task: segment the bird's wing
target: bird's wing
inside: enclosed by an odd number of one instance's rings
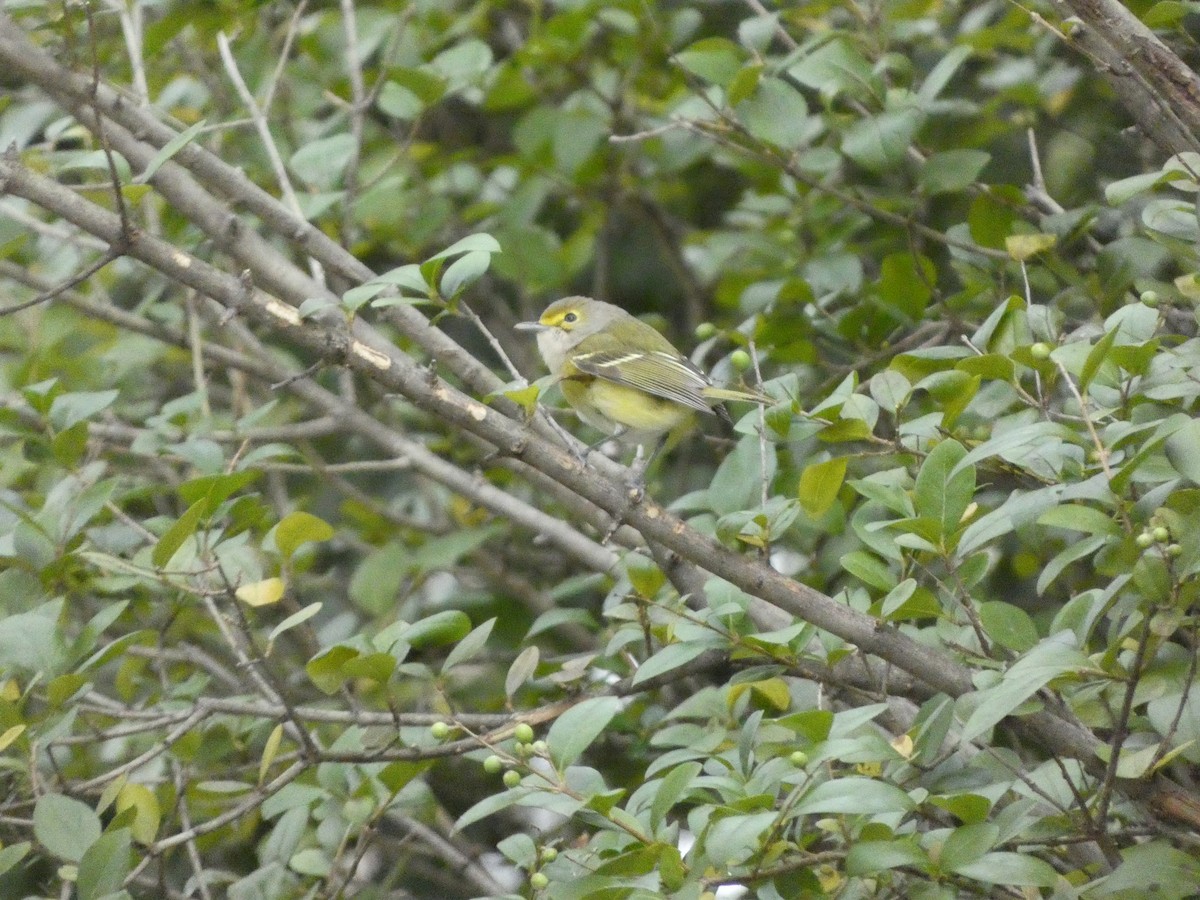
[[[676,354],[656,350],[640,351],[612,347],[579,353],[571,357],[571,363],[583,374],[631,387],[703,412],[712,413],[712,404],[702,395],[702,389],[712,386],[706,375],[687,359]]]

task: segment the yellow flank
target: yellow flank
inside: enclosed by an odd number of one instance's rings
[[[694,423],[695,415],[691,409],[675,402],[650,395],[638,389],[599,379],[589,379],[589,383],[568,379],[561,383],[562,391],[569,404],[576,409],[587,424],[609,434],[623,430],[627,440],[638,441]]]

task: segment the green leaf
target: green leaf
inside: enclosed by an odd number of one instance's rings
[[[327,876],[332,871],[332,862],[326,852],[322,849],[313,847],[300,850],[289,859],[288,867],[300,874],[320,878]]]
[[[727,95],[728,103],[732,106],[737,107],[745,101],[755,95],[763,76],[763,64],[753,62],[741,67],[727,87]]]
[[[632,682],[635,686],[645,681],[685,665],[703,653],[718,645],[717,640],[711,641],[697,641],[675,642],[667,645],[643,662],[633,677]]]
[[[74,863],[80,862],[88,849],[100,838],[102,829],[100,819],[91,807],[73,798],[54,793],[45,793],[37,799],[33,813],[33,832],[39,843],[49,852],[60,859]]]
[[[790,150],[800,147],[812,134],[813,130],[808,119],[808,108],[803,96],[795,89],[778,78],[763,78],[758,81],[757,87],[749,98],[737,104],[736,110],[738,117],[752,136],[757,139]]]
[[[1044,563],[1036,584],[1036,591],[1041,595],[1070,564],[1091,555],[1110,542],[1105,535],[1093,535],[1083,540],[1070,544],[1060,552]]]
[[[930,803],[949,812],[965,824],[973,824],[983,822],[991,808],[991,801],[981,795],[968,793],[948,796],[937,796],[930,798]]]
[[[483,649],[496,623],[497,619],[494,616],[473,629],[463,638],[456,645],[449,653],[441,669],[443,676],[457,666],[473,658]]]
[[[869,382],[869,389],[872,397],[883,410],[894,414],[907,403],[912,393],[912,385],[904,375],[897,371],[890,369],[886,369],[873,376]]]
[[[1088,387],[1107,357],[1117,337],[1117,329],[1112,329],[1103,336],[1090,350],[1078,379],[1078,388],[1081,394],[1087,394]]]
[[[43,672],[55,676],[67,665],[68,659],[64,636],[56,623],[62,608],[62,601],[53,601],[34,610],[0,619],[0,671],[11,668],[26,672]]]
[[[355,150],[355,139],[350,133],[340,133],[317,139],[303,146],[294,153],[289,162],[289,168],[304,182],[318,189],[324,190],[334,188],[338,183]]]
[[[405,88],[418,98],[425,104],[434,104],[444,96],[446,88],[445,80],[430,68],[424,67],[415,68],[398,66],[389,66],[387,72],[389,80]]]
[[[194,140],[206,126],[206,120],[202,119],[197,122],[182,132],[176,135],[160,149],[137,177],[132,180],[136,184],[148,184],[161,166]]]
[[[78,423],[92,418],[98,413],[112,405],[120,393],[116,389],[94,392],[75,392],[62,394],[54,398],[50,406],[47,417],[51,425],[57,430],[64,431]]]
[[[933,67],[922,83],[917,95],[923,103],[928,103],[940,96],[945,87],[950,83],[962,65],[976,51],[971,45],[959,44],[946,51]]]
[[[928,855],[910,838],[890,841],[868,840],[855,842],[851,847],[845,862],[846,874],[852,877],[859,877],[899,867],[906,867],[922,871],[928,871],[930,867]]]
[[[407,264],[387,271],[371,281],[386,284],[409,290],[422,297],[428,294],[429,286],[422,275],[419,266],[415,264]]]
[[[10,870],[18,863],[27,856],[32,846],[31,842],[27,842],[14,843],[0,849],[0,875],[2,875]]]
[[[525,683],[532,677],[536,670],[540,659],[540,652],[538,646],[532,645],[523,649],[518,655],[509,668],[505,680],[505,694],[510,700]]]
[[[442,275],[440,290],[441,296],[448,299],[456,297],[483,275],[490,266],[492,253],[483,251],[472,251],[465,254],[451,264]]]
[[[774,476],[777,464],[774,452],[769,451],[766,456],[767,469],[764,475],[758,440],[754,439],[742,439],[722,461],[710,484],[708,495],[712,510],[719,515],[725,515],[757,506],[761,493],[761,486],[765,478],[768,483]]]
[[[381,683],[387,682],[397,667],[397,658],[391,654],[384,652],[375,652],[356,655],[344,661],[340,667],[340,675],[345,679],[354,679],[365,678]]]
[[[605,729],[621,708],[621,701],[615,697],[597,697],[588,699],[574,706],[557,718],[550,728],[545,739],[548,746],[551,759],[559,770],[571,766]]]
[[[1134,898],[1146,896],[1147,888],[1153,886],[1155,899],[1182,900],[1195,897],[1195,887],[1200,881],[1200,864],[1194,856],[1162,842],[1151,841],[1143,844],[1136,844],[1121,851],[1123,861],[1099,886],[1098,897]]]
[[[829,460],[808,465],[800,476],[798,498],[807,515],[813,519],[818,519],[825,515],[833,505],[844,482],[848,460],[844,457],[836,457]]]
[[[289,616],[272,629],[268,637],[268,644],[273,644],[278,637],[287,631],[301,624],[319,613],[323,605],[320,601],[308,605],[297,612]]]
[[[537,848],[532,838],[522,832],[507,837],[497,843],[496,848],[503,856],[519,868],[531,870],[535,867],[537,860]]]
[[[968,223],[971,236],[980,246],[998,249],[1003,249],[1006,238],[1011,234],[1016,218],[1013,203],[1020,204],[1019,191],[1006,191],[1002,188],[994,187],[975,197],[968,212]]]
[[[399,630],[395,640],[404,642],[416,649],[446,645],[464,640],[471,631],[471,620],[466,614],[458,610],[446,610],[426,617]]]
[[[954,873],[959,876],[987,883],[1017,886],[1052,887],[1057,883],[1058,875],[1051,865],[1031,855],[1011,852],[995,852],[987,854],[975,861],[957,868]]]
[[[990,601],[979,604],[978,613],[985,632],[989,638],[1007,649],[1019,652],[1027,652],[1038,642],[1038,631],[1031,617],[1022,609],[1001,601]]]
[[[177,489],[182,500],[190,505],[204,499],[207,505],[206,512],[210,515],[215,513],[220,504],[238,491],[257,480],[261,476],[261,472],[251,470],[202,476],[186,482]]]
[[[469,235],[457,241],[449,247],[429,258],[426,262],[430,262],[462,254],[474,252],[495,253],[501,252],[501,245],[491,234],[481,232]],[[402,269],[407,270],[408,267],[403,267],[393,271],[398,273]]]
[[[197,527],[207,511],[207,502],[199,499],[174,523],[167,530],[159,540],[151,554],[151,560],[155,567],[164,568],[180,548],[195,532]]]
[[[864,57],[848,38],[834,38],[814,49],[803,48],[801,58],[788,68],[788,74],[813,91],[825,91],[833,95],[844,93],[859,98],[875,95],[879,81],[870,62]]]
[[[904,252],[887,255],[882,261],[878,290],[880,299],[887,307],[897,312],[908,322],[918,322],[922,317],[932,293],[932,286],[938,281],[935,265],[926,256]]]
[[[1000,840],[1000,827],[990,821],[962,826],[953,830],[943,845],[939,859],[939,865],[944,871],[954,872],[969,864],[977,861]]]
[[[991,158],[991,154],[981,150],[963,149],[956,149],[933,154],[927,158],[918,176],[918,182],[923,192],[930,196],[961,192],[974,183]]]
[[[102,835],[84,852],[80,860],[77,885],[79,900],[101,900],[120,891],[131,870],[131,829],[119,828]]]
[[[378,777],[381,783],[394,794],[399,793],[401,789],[416,779],[434,765],[434,759],[428,759],[417,761],[398,760],[387,764],[379,773]]]
[[[478,83],[492,66],[494,55],[488,44],[476,38],[470,38],[454,45],[438,54],[424,71],[429,71],[445,80],[448,92],[455,92]]]
[[[371,614],[378,615],[390,610],[397,602],[397,596],[408,572],[409,550],[398,541],[392,541],[371,552],[361,561],[351,577],[348,591],[350,596],[359,607]]]
[[[904,813],[914,808],[915,804],[906,792],[889,783],[863,777],[847,777],[833,779],[819,784],[803,796],[794,808],[795,814],[869,814]]]
[[[911,107],[890,110],[877,115],[863,117],[855,121],[846,132],[842,142],[842,152],[860,166],[874,173],[879,173],[901,166],[906,154],[924,120],[924,116],[919,108]]]
[[[712,37],[698,41],[676,55],[676,59],[684,69],[710,82],[723,86],[728,85],[738,73],[745,59],[745,51],[730,40],[718,37]]]
[[[595,109],[584,107],[565,111],[558,116],[552,140],[552,150],[555,164],[562,171],[573,177],[604,145],[611,128],[608,114]]]
[[[663,778],[654,795],[650,810],[650,820],[651,828],[656,831],[679,799],[686,793],[702,769],[702,763],[689,761],[676,766]]]
[[[1200,419],[1189,418],[1185,423],[1165,439],[1164,450],[1167,458],[1176,471],[1194,484],[1200,485]]]
[[[974,467],[961,465],[968,452],[955,440],[944,440],[934,448],[926,459],[916,479],[915,492],[915,503],[918,516],[928,518],[938,523],[943,540],[953,534],[961,524],[963,516],[973,498],[976,484]]]
[[[876,556],[866,551],[856,550],[842,556],[839,562],[842,567],[865,584],[883,591],[890,591],[896,584],[894,575],[888,565]]]
[[[323,520],[306,512],[298,511],[289,514],[283,518],[275,528],[274,537],[276,546],[285,558],[290,559],[298,547],[307,542],[322,542],[331,539],[335,533],[333,528]]]
[[[731,866],[743,863],[760,850],[759,843],[762,836],[776,821],[777,813],[768,811],[742,815],[734,815],[723,817],[711,825],[705,840],[705,850],[709,859],[718,866]]]
[[[1156,171],[1132,176],[1114,181],[1107,185],[1104,190],[1106,201],[1113,206],[1119,206],[1132,198],[1153,188],[1163,180],[1163,172]]]
[[[1088,665],[1088,659],[1073,646],[1073,635],[1066,631],[1045,639],[1011,665],[996,685],[971,695],[978,702],[964,726],[960,738],[964,741],[970,741],[992,728],[1053,679],[1068,672],[1077,671]]]
[[[335,645],[322,651],[311,659],[305,666],[306,672],[315,686],[325,694],[331,695],[337,692],[349,677],[342,671],[345,663],[358,657],[360,653],[357,649],[343,645]]]
[[[378,96],[377,105],[380,110],[387,115],[405,121],[414,121],[426,108],[420,97],[408,88],[394,81],[385,82]]]
[[[1052,527],[1058,527],[1091,534],[1119,535],[1120,529],[1109,513],[1095,508],[1078,504],[1062,504],[1051,507],[1037,518],[1037,525]]]
[[[458,832],[490,815],[517,804],[532,793],[528,788],[518,787],[487,796],[472,806],[457,819],[454,824],[454,830]]]

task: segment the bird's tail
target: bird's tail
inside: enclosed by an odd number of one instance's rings
[[[710,385],[702,388],[700,392],[705,399],[717,402],[751,402],[766,405],[774,404],[776,399],[757,391],[740,389],[722,388]]]

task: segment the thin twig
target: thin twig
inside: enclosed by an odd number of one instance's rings
[[[267,121],[252,93],[248,87],[233,56],[228,37],[221,30],[217,35],[218,50],[230,79],[253,121],[287,206],[295,216],[306,221],[296,193]],[[324,269],[320,262],[310,256],[308,262],[311,276],[324,287],[325,281]]]

